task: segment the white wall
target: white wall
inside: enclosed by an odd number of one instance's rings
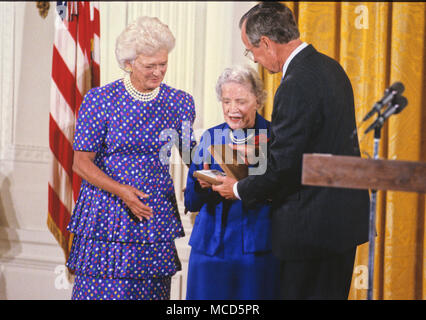
[[[46,19],[40,18],[35,2],[0,2],[0,299],[70,299],[71,288],[65,278],[63,253],[46,227],[47,211],[47,191],[50,156],[48,134],[51,58],[54,30],[53,15],[56,3],[50,1],[51,7]],[[177,46],[171,54],[166,82],[171,85],[189,92],[195,97],[197,115],[196,126],[200,130],[222,122],[222,114],[214,92],[214,88],[217,77],[226,66],[236,63],[249,63],[242,56],[244,49],[239,38],[238,19],[255,2],[101,2],[101,79],[102,85],[121,77],[122,73],[116,64],[114,54],[115,39],[127,23],[142,14],[156,16],[169,25],[177,40]],[[187,243],[191,228],[190,216],[182,216],[187,236],[177,241],[180,256],[185,269],[174,277],[172,287],[172,299],[181,299],[185,298],[186,268],[190,250]],[[171,168],[181,209],[181,191],[186,178],[186,170],[178,164]]]

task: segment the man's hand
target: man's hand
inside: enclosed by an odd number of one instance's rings
[[[217,175],[216,180],[223,183],[219,185],[213,185],[212,187],[213,191],[217,191],[220,195],[226,199],[231,200],[237,200],[233,191],[233,186],[238,181],[234,179],[229,177],[225,177],[218,176]]]

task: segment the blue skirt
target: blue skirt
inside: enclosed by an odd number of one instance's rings
[[[192,248],[190,256],[188,269],[187,296],[187,300],[272,300],[279,299],[279,269],[280,264],[278,259],[273,255],[271,251],[265,252],[244,252],[243,247],[243,227],[242,212],[228,211],[224,217],[223,234],[221,244],[214,255],[209,255],[194,248]],[[264,237],[271,236],[267,232]]]
[[[228,257],[224,255],[209,256],[192,249],[189,262],[187,289],[186,300],[274,300],[279,299],[279,261],[270,253],[247,253],[237,257]]]

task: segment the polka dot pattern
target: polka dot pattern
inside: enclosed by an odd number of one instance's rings
[[[145,244],[102,241],[81,236],[76,235],[73,240],[70,256],[67,263],[69,268],[87,276],[99,278],[124,278],[140,279],[156,277],[172,276],[181,268],[174,242],[161,242],[149,244]]]
[[[180,267],[173,240],[185,235],[177,207],[173,183],[169,173],[169,165],[160,160],[161,149],[173,139],[160,137],[163,130],[171,130],[177,133],[177,142],[182,150],[185,145],[185,139],[189,139],[189,148],[195,147],[192,126],[195,117],[195,110],[192,96],[180,90],[161,84],[159,93],[154,100],[146,102],[134,100],[127,92],[121,79],[104,86],[91,89],[85,96],[78,114],[73,146],[74,150],[96,152],[94,163],[111,178],[123,184],[130,185],[149,195],[148,199],[139,199],[153,209],[153,219],[136,222],[130,218],[130,211],[119,197],[94,186],[83,179],[79,196],[68,227],[69,231],[75,235],[67,266],[81,276],[107,280],[131,279],[141,281],[173,275]]]
[[[133,279],[99,279],[91,277],[77,275],[75,279],[72,295],[72,300],[170,300],[170,292],[171,278],[169,277],[137,280]]]

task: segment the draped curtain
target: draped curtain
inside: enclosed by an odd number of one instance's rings
[[[361,124],[361,120],[375,102],[381,98],[386,87],[396,81],[401,81],[405,87],[404,95],[408,100],[408,106],[403,112],[390,118],[383,128],[379,152],[380,158],[393,160],[426,161],[426,22],[426,4],[418,2],[414,3],[380,2],[284,2],[293,10],[300,30],[302,40],[313,45],[317,50],[339,61],[349,76],[354,92],[359,138],[363,157],[373,156],[373,137],[372,132],[366,136],[363,133],[371,121]],[[378,195],[376,224],[377,230],[375,257],[374,288],[373,293],[374,299],[426,299],[425,204],[425,195],[416,193],[387,191],[379,191]],[[358,247],[350,295],[350,299],[365,299],[367,289],[368,243]],[[267,103],[263,110],[264,117],[270,119],[274,94],[281,80],[281,74],[272,75],[267,71],[260,67],[259,71],[268,93]]]

